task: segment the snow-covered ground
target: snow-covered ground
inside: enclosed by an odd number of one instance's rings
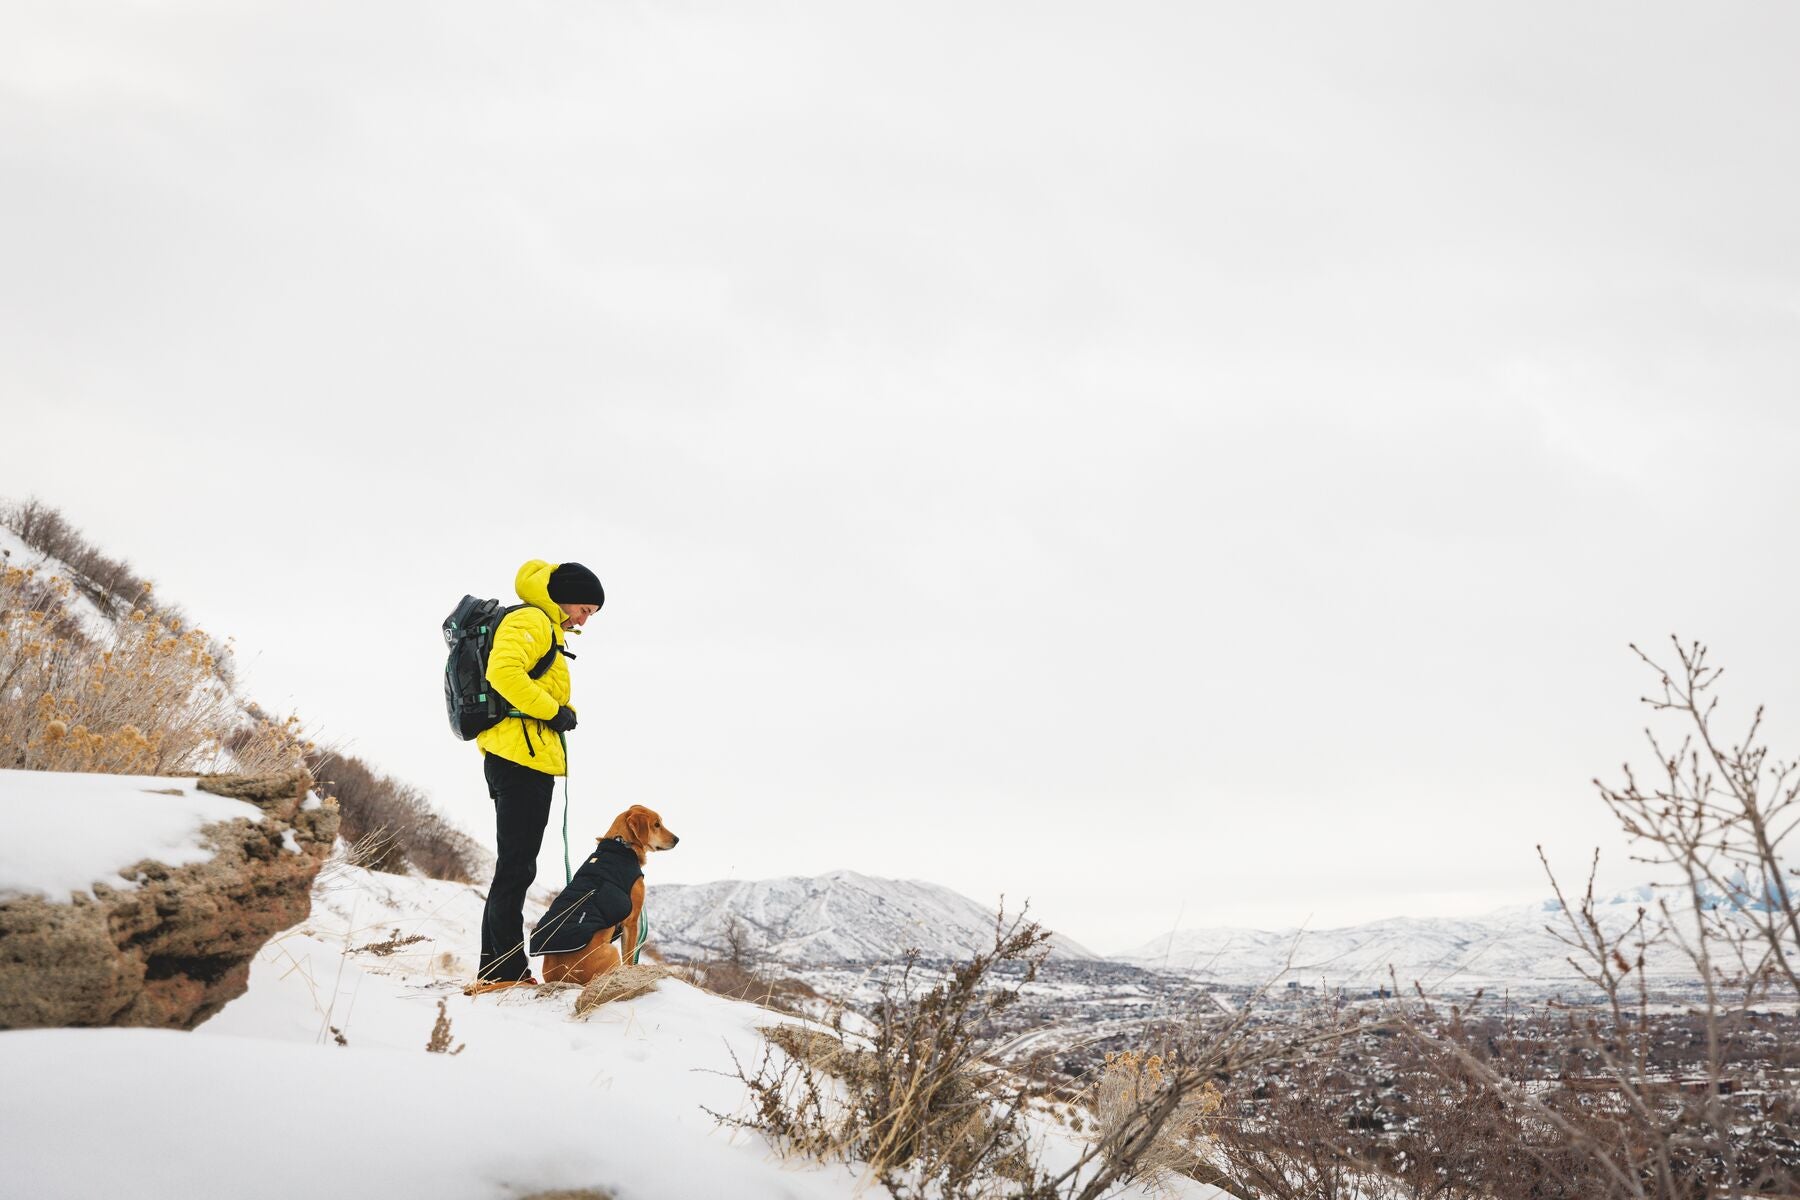
[[[482,895],[475,887],[386,875],[333,863],[321,874],[311,918],[272,941],[255,961],[248,992],[193,1034],[146,1030],[55,1030],[0,1033],[0,1176],[5,1194],[45,1198],[129,1195],[141,1200],[204,1197],[519,1197],[554,1188],[606,1188],[622,1200],[803,1200],[887,1195],[848,1166],[784,1159],[759,1135],[723,1128],[703,1110],[743,1112],[747,1093],[733,1074],[733,1057],[753,1068],[765,1051],[758,1027],[790,1019],[668,979],[652,993],[574,1016],[575,989],[518,989],[470,999],[460,994],[477,948]],[[1071,1136],[1044,1120],[1046,1159],[1069,1161],[1079,1149]],[[441,1001],[451,1024],[452,1055],[426,1052]],[[1218,1192],[1183,1181],[1171,1195],[1207,1200]]]
[[[212,855],[199,833],[203,825],[238,818],[262,820],[262,812],[254,804],[197,791],[195,779],[10,770],[0,770],[0,898],[31,894],[65,902],[72,893],[89,892],[97,882],[122,890],[138,884],[126,871],[146,858],[174,867],[203,861]]]

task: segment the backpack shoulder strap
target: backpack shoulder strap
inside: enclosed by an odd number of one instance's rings
[[[540,678],[549,670],[557,655],[562,649],[555,636],[554,628],[552,630],[550,647],[528,671],[528,677],[535,680]],[[528,603],[521,603],[504,609],[495,623],[497,629],[498,624],[513,613],[521,610],[530,609],[541,613],[542,610]],[[546,622],[549,617],[545,615]]]

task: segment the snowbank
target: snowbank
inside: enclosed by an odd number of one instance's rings
[[[9,770],[0,770],[0,898],[27,895],[62,901],[102,883],[117,889],[134,888],[138,880],[123,873],[147,858],[175,868],[205,861],[213,852],[199,836],[203,825],[238,818],[261,820],[262,813],[254,804],[196,791],[196,779]]]

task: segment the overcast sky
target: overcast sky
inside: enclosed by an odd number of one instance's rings
[[[450,736],[442,711],[440,622],[463,592],[505,596],[523,559],[587,562],[610,599],[574,647],[573,836],[590,839],[630,802],[661,809],[683,844],[651,865],[652,883],[852,870],[942,882],[981,900],[1030,898],[1044,921],[1103,952],[1199,924],[1336,925],[1389,915],[1463,915],[1545,895],[1535,842],[1574,875],[1601,844],[1612,883],[1640,880],[1588,780],[1642,755],[1638,698],[1654,681],[1625,648],[1680,633],[1712,642],[1738,715],[1766,700],[1780,752],[1800,755],[1793,517],[1800,500],[1800,8],[1770,4],[751,3],[2,2],[0,13],[0,497],[40,496],[218,633],[236,636],[253,693],[405,780],[491,844],[478,752]],[[561,879],[554,827],[539,880]]]

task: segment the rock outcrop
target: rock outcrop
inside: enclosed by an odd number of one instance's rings
[[[236,819],[210,824],[201,831],[216,852],[208,861],[174,868],[146,859],[121,873],[140,882],[132,890],[99,885],[65,903],[25,896],[0,903],[0,1028],[118,1025],[193,1028],[247,988],[251,958],[275,934],[309,915],[311,888],[337,833],[337,808],[309,799],[313,780],[303,771],[275,775],[202,777],[199,789],[252,803],[263,811],[262,820]]]

